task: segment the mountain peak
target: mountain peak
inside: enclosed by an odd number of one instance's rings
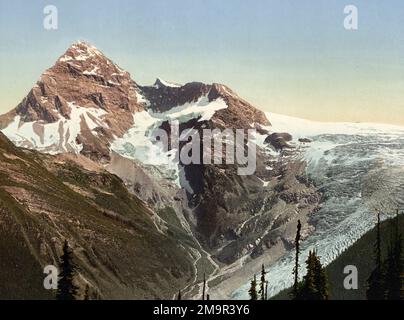
[[[74,46],[86,46],[90,48],[95,48],[92,44],[86,41],[82,40],[78,40],[76,41],[73,43],[72,43],[71,47]]]
[[[7,129],[10,136],[17,137],[20,146],[42,150],[49,152],[81,152],[85,154],[99,154],[103,157],[109,157],[108,143],[115,137],[122,136],[133,124],[132,113],[144,110],[144,106],[138,102],[138,88],[128,72],[124,71],[91,44],[81,41],[72,44],[53,66],[44,72],[29,93],[11,113],[0,117],[0,127]],[[28,137],[18,138],[20,129],[27,133]]]
[[[89,43],[82,41],[77,41],[72,44],[63,55],[59,58],[58,62],[81,61],[85,61],[96,58],[101,59],[108,63],[109,59],[100,51],[94,46]]]
[[[178,88],[182,86],[182,85],[175,83],[166,81],[160,78],[157,78],[153,86],[157,88],[166,87]]]

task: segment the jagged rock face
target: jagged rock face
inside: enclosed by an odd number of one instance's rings
[[[24,141],[20,141],[19,145],[39,149],[46,152],[79,152],[95,159],[109,159],[109,144],[114,138],[122,136],[133,124],[133,113],[143,110],[143,105],[138,101],[137,86],[131,79],[129,74],[121,69],[94,47],[81,41],[72,45],[58,60],[55,65],[46,71],[26,97],[7,117],[2,116],[0,120],[1,129],[5,128],[13,121],[17,121],[15,125],[19,128],[26,123],[32,123],[32,133],[40,142],[36,144],[28,137]],[[52,137],[59,136],[48,144],[46,140],[53,140],[48,133],[50,129],[49,125],[54,123]]]
[[[21,121],[28,122],[42,120],[48,123],[57,121],[62,116],[69,119],[72,111],[67,102],[71,102],[80,107],[103,109],[109,113],[114,112],[113,117],[119,117],[128,112],[135,112],[143,109],[139,104],[136,97],[136,84],[132,81],[128,72],[124,71],[106,57],[97,49],[86,43],[80,42],[71,46],[64,55],[59,58],[56,64],[45,72],[25,99],[17,106],[16,113],[21,115]],[[122,134],[128,128],[112,126],[113,133]]]
[[[193,164],[183,166],[186,180],[192,192],[188,193],[190,207],[193,209],[192,224],[195,233],[208,250],[222,263],[230,264],[247,254],[256,257],[281,242],[290,247],[290,239],[285,236],[285,230],[296,224],[298,215],[295,208],[298,208],[300,215],[307,216],[315,212],[321,198],[316,189],[305,177],[305,163],[295,159],[287,159],[282,156],[276,157],[269,154],[262,148],[257,146],[256,155],[256,169],[253,174],[244,176],[238,174],[238,165],[220,164]],[[195,128],[201,133],[202,129],[218,127],[214,115],[210,121],[202,122],[191,121],[183,125],[184,128]],[[226,119],[220,123],[220,128],[232,128],[231,123]],[[291,148],[291,154],[296,151]]]
[[[193,213],[188,218],[196,235],[201,242],[220,262],[229,264],[246,255],[257,256],[276,245],[282,244],[288,246],[289,240],[283,237],[285,230],[296,224],[296,218],[313,213],[317,206],[320,198],[313,185],[304,181],[304,163],[296,161],[289,164],[280,157],[272,156],[266,152],[265,145],[256,149],[256,170],[252,175],[240,176],[237,171],[238,165],[223,164],[201,164],[181,165],[184,172],[184,179],[188,187],[188,200]],[[269,123],[264,114],[240,98],[224,85],[214,84],[203,88],[199,94],[208,96],[208,101],[223,99],[227,107],[216,111],[210,119],[201,121],[199,116],[180,124],[180,132],[193,128],[201,136],[204,129],[254,129],[265,138],[270,136],[268,130]],[[302,201],[305,205],[300,210],[301,216],[296,215],[296,209]],[[166,121],[161,127],[170,134],[170,127]],[[288,140],[289,134],[279,134],[283,139]],[[167,92],[171,90],[179,91],[179,88],[165,88]],[[273,144],[268,143],[268,148],[277,149]]]
[[[269,132],[261,127],[265,126],[269,126],[270,122],[262,111],[254,107],[240,97],[228,87],[220,84],[213,84],[210,94],[210,99],[214,100],[221,96],[228,106],[228,108],[220,110],[214,114],[212,120],[217,127],[223,126],[223,128],[244,129],[248,129],[252,128],[257,129],[258,132],[266,134]]]
[[[277,151],[286,149],[290,149],[293,147],[289,145],[289,143],[292,139],[291,135],[287,133],[272,133],[265,139],[265,143],[271,144]]]
[[[182,86],[178,85],[171,85],[163,82],[158,78],[153,86],[149,87],[142,87],[142,92],[150,104],[150,109],[156,112],[165,112],[175,107],[198,101],[202,96],[206,96],[209,103],[218,99],[223,99],[228,108],[216,111],[212,120],[218,128],[232,128],[236,129],[262,128],[259,126],[266,126],[271,125],[262,111],[255,108],[250,104],[244,100],[238,97],[236,93],[226,86],[221,84],[216,84],[209,85],[198,82],[189,83]]]
[[[184,104],[197,101],[200,97],[207,94],[210,90],[210,86],[202,83],[196,82],[188,83],[183,86],[177,85],[169,85],[158,78],[153,86],[148,86],[142,87],[142,91],[145,97],[150,103],[150,109],[156,112],[164,112],[169,110],[174,107],[184,105]]]
[[[272,160],[261,150],[257,150],[257,169],[254,175],[248,176],[239,176],[237,172],[237,165],[192,164],[183,166],[186,181],[193,192],[188,194],[190,206],[193,210],[193,216],[188,219],[193,222],[194,231],[198,236],[201,242],[210,250],[234,240],[240,225],[253,215],[259,212],[266,194],[262,190],[262,181],[269,177],[269,172],[265,169],[266,163]],[[206,96],[209,102],[222,99],[227,107],[216,111],[210,119],[201,121],[201,117],[196,117],[180,125],[180,133],[191,128],[198,131],[201,138],[203,129],[218,129],[222,130],[229,129],[255,129],[262,134],[268,134],[267,128],[270,124],[264,113],[243,100],[227,86],[220,84],[207,85],[200,83],[192,83],[182,86],[175,86],[165,85],[157,80],[153,87],[142,88],[144,93],[152,108],[157,111],[168,111],[178,105],[195,102],[203,96]],[[232,258],[221,260],[227,262],[242,254],[242,246],[238,252],[234,249]],[[165,122],[161,127],[170,134],[170,127]]]

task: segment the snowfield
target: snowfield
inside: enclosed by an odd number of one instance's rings
[[[267,116],[271,123],[273,132],[288,132],[292,134],[299,153],[308,163],[307,174],[313,180],[319,191],[323,192],[323,203],[321,209],[311,217],[310,223],[315,227],[315,231],[302,243],[301,266],[301,276],[304,272],[304,262],[310,249],[316,249],[324,263],[328,264],[366,232],[375,225],[375,210],[381,210],[386,214],[394,214],[396,207],[404,207],[404,127],[383,124],[361,123],[324,123],[300,119],[276,114],[268,113]],[[294,260],[293,252],[290,252],[270,267],[268,275],[269,283],[269,295],[271,296],[292,285],[292,272]],[[233,299],[248,299],[249,283],[245,283],[231,295]],[[313,141],[307,144],[299,143],[298,138],[307,138]]]
[[[73,102],[68,102],[68,105],[71,110],[70,118],[66,118],[61,115],[59,120],[53,123],[27,122],[20,122],[21,117],[18,114],[14,119],[2,132],[18,146],[26,147],[50,154],[54,154],[66,152],[73,152],[78,154],[82,150],[83,146],[77,143],[76,138],[80,133],[83,125],[87,126],[91,131],[98,127],[108,127],[103,120],[103,116],[107,113],[104,110],[95,108],[86,108],[78,106]],[[92,133],[96,136],[96,130]]]
[[[159,143],[154,143],[153,132],[165,121],[178,121],[178,123],[183,123],[195,118],[199,117],[199,121],[207,121],[211,119],[216,111],[227,108],[227,105],[223,99],[219,98],[210,102],[206,94],[200,97],[196,102],[187,103],[183,105],[172,108],[165,112],[158,113],[150,110],[134,113],[134,126],[121,138],[115,140],[111,146],[112,150],[127,158],[137,160],[146,165],[150,165],[160,167],[164,177],[174,181],[180,187],[185,187],[191,194],[192,191],[178,162],[175,155],[178,150],[174,149],[167,152]],[[138,99],[147,105],[151,104],[138,92]]]

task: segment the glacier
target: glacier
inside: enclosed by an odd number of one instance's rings
[[[298,157],[302,157],[307,163],[307,175],[323,194],[323,202],[320,210],[311,217],[309,222],[315,229],[301,244],[300,275],[304,274],[304,263],[309,250],[316,249],[323,263],[327,265],[375,225],[377,211],[383,212],[383,218],[393,215],[396,209],[404,206],[404,127],[384,124],[364,123],[327,123],[312,121],[271,113],[266,113],[272,125],[272,132],[287,132],[292,134]],[[293,284],[292,273],[294,261],[294,252],[289,252],[268,268],[268,278],[270,285],[267,292],[270,297]],[[232,295],[232,299],[248,299],[249,281],[241,285]],[[309,138],[312,142],[307,144],[298,142],[300,138]]]
[[[155,143],[153,136],[153,132],[165,121],[178,121],[179,124],[198,117],[198,122],[210,120],[214,115],[216,111],[224,109],[228,107],[225,101],[221,98],[210,101],[207,95],[202,95],[197,101],[189,102],[179,106],[174,107],[165,112],[155,112],[151,110],[136,112],[133,116],[134,124],[122,138],[118,138],[111,144],[111,150],[126,158],[139,161],[143,164],[161,168],[159,176],[172,180],[179,188],[183,187],[193,194],[182,168],[179,164],[175,156],[177,149],[165,150],[160,143]],[[138,100],[148,106],[151,104],[139,91],[137,94]]]

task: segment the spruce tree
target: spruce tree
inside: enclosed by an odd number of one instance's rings
[[[60,272],[59,277],[57,294],[56,296],[57,300],[75,300],[78,289],[74,283],[74,277],[76,272],[76,268],[73,261],[72,253],[69,248],[67,240],[65,240],[63,248],[63,252],[60,258],[61,259],[59,267]]]
[[[84,296],[83,300],[89,300],[89,286],[90,285],[86,284]]]
[[[254,277],[252,281],[251,282],[251,286],[249,291],[250,299],[251,300],[257,300],[258,298],[256,287],[257,285],[256,279],[256,275],[254,275]]]
[[[291,293],[291,298],[295,300],[298,299],[299,293],[299,283],[298,281],[299,277],[298,276],[300,247],[301,231],[301,224],[300,220],[298,220],[297,229],[295,240],[295,265],[293,271],[294,278],[294,282],[293,289]]]
[[[401,278],[400,283],[401,281],[400,297],[400,300],[404,300],[404,272],[402,272],[400,278]]]
[[[304,277],[300,288],[298,292],[297,299],[302,300],[328,300],[329,296],[328,287],[328,280],[326,274],[325,269],[322,265],[320,259],[315,251],[309,251],[308,257],[306,261],[306,267],[307,271]]]
[[[206,276],[204,272],[203,279],[203,287],[202,296],[202,300],[205,300],[206,284]]]
[[[314,252],[314,275],[315,279],[314,280],[317,291],[318,296],[317,297],[318,300],[328,300],[329,298],[329,290],[328,279],[326,274],[325,269],[322,265],[320,259],[317,254],[318,253]]]
[[[315,267],[316,264],[314,252],[310,251],[309,250],[309,255],[306,261],[306,265],[307,271],[306,275],[303,278],[303,284],[300,292],[298,295],[299,299],[304,300],[318,300],[318,290],[316,286]]]
[[[395,244],[395,251],[394,255],[395,257],[397,270],[396,271],[396,279],[398,283],[398,289],[395,294],[394,299],[399,299],[404,300],[404,297],[401,296],[401,292],[404,288],[403,278],[404,268],[403,246],[403,237],[399,228],[399,214],[397,211],[396,224],[396,234],[397,236]]]
[[[374,252],[375,258],[375,267],[370,276],[368,280],[368,284],[367,297],[368,300],[382,300],[385,298],[384,277],[382,262],[381,251],[381,245],[380,222],[380,213],[378,213],[377,218],[377,232]]]
[[[392,223],[391,228],[391,234],[390,241],[388,249],[387,264],[386,275],[386,280],[385,284],[387,293],[385,297],[389,300],[400,300],[401,290],[402,256],[402,237],[399,231],[399,221],[398,210],[397,215]]]
[[[400,291],[400,300],[404,300],[404,271],[402,271],[400,277],[401,288]],[[402,268],[403,270],[403,267]]]
[[[399,260],[400,279],[399,281],[400,285],[400,300],[404,300],[404,261],[403,254],[401,251],[401,256]]]
[[[400,274],[398,271],[398,267],[396,263],[394,251],[394,244],[389,243],[387,258],[387,262],[386,273],[385,284],[387,293],[386,294],[386,298],[389,300],[398,300],[400,296]]]
[[[261,301],[262,300],[266,300],[265,296],[266,288],[266,282],[267,284],[266,278],[265,276],[267,272],[266,273],[265,268],[263,264],[262,265],[261,275],[260,282],[260,288],[258,293],[259,293]]]

